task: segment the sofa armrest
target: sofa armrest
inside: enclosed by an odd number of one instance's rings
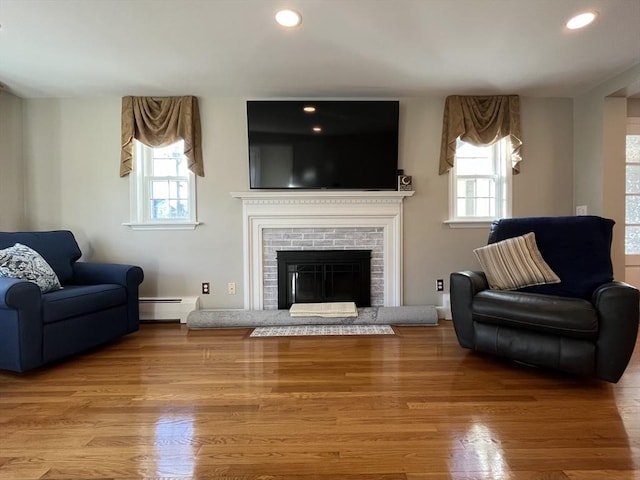
[[[640,316],[640,292],[635,288],[622,282],[613,282],[601,285],[593,294],[592,300],[598,315],[598,325],[599,329],[596,356],[596,377],[615,383],[618,381],[626,368],[633,352],[636,341]]]
[[[488,288],[488,283],[483,272],[465,271],[452,273],[450,276],[450,296],[452,316],[455,331],[459,342],[462,347],[469,348],[474,348],[475,341],[475,337],[472,316],[472,307],[473,297],[479,292]]]
[[[43,326],[41,316],[42,295],[38,286],[34,283],[22,280],[0,277],[0,369],[4,369],[21,372],[41,365],[43,360]]]
[[[41,293],[39,288],[35,283],[24,280],[10,278],[4,277],[0,277],[0,309],[18,309],[25,308],[31,305],[35,304],[39,306],[41,302]]]
[[[138,289],[144,278],[143,270],[137,266],[122,264],[87,262],[76,262],[73,266],[73,276],[70,283],[81,285],[87,285],[105,283],[117,284],[125,287],[127,294],[127,334],[136,331],[139,327],[139,298]]]
[[[128,288],[133,287],[138,287],[142,282],[144,277],[142,269],[136,266],[123,264],[88,262],[75,262],[73,265],[73,276],[68,283],[80,285],[105,284],[116,284],[124,286]]]

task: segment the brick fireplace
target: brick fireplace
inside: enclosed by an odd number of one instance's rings
[[[263,309],[278,309],[278,284],[277,260],[278,252],[287,251],[310,251],[353,250],[366,249],[371,251],[370,276],[371,306],[382,306],[384,302],[384,281],[383,248],[384,240],[383,229],[379,227],[347,227],[343,228],[284,228],[268,228],[263,231]]]
[[[332,250],[336,249],[371,250],[371,304],[375,306],[397,306],[402,304],[402,204],[405,197],[411,196],[414,192],[378,191],[371,192],[349,191],[252,191],[231,193],[233,197],[241,199],[243,203],[244,305],[245,309],[276,309],[278,304],[277,295],[277,273],[276,252],[284,250]]]

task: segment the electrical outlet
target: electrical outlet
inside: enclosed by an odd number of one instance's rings
[[[210,283],[208,282],[203,282],[202,285],[202,294],[210,294]]]
[[[234,282],[229,282],[228,285],[228,294],[231,295],[235,295],[236,293],[236,283]]]
[[[437,279],[436,282],[436,291],[440,292],[443,291],[444,291],[444,280],[442,279]]]

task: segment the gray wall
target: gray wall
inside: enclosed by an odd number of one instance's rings
[[[624,194],[624,138],[627,113],[627,103],[621,94],[630,95],[638,91],[630,91],[630,86],[637,89],[640,84],[640,64],[606,81],[582,95],[574,99],[574,205],[587,205],[589,214],[604,216],[616,220],[612,249],[615,279],[624,279],[624,229],[625,217]]]
[[[128,262],[141,265],[146,272],[141,294],[149,296],[200,295],[200,282],[211,281],[213,294],[200,297],[203,308],[241,308],[243,304],[242,209],[240,200],[231,198],[228,192],[248,190],[248,167],[246,137],[245,98],[205,97],[200,97],[206,177],[197,179],[198,218],[203,224],[194,231],[133,231],[121,224],[129,220],[129,179],[117,176],[120,151],[120,98],[46,99],[24,99],[24,129],[27,184],[26,200],[30,229],[67,228],[76,234],[86,259]],[[440,303],[435,291],[435,279],[448,277],[453,270],[479,268],[471,250],[486,243],[488,229],[452,229],[442,223],[448,217],[448,177],[437,175],[444,97],[401,98],[400,132],[400,167],[413,176],[416,194],[405,201],[404,282],[404,304]],[[568,215],[573,211],[573,128],[571,99],[525,98],[521,99],[525,158],[520,175],[513,178],[513,215]],[[226,295],[226,283],[237,282],[237,295]]]
[[[25,225],[24,204],[24,185],[23,152],[22,143],[23,139],[22,130],[22,108],[23,100],[9,93],[0,90],[0,203],[2,207],[0,215],[0,230],[10,231],[22,229]]]
[[[574,199],[576,205],[587,205],[589,213],[596,215],[604,215],[604,198],[603,194],[606,156],[604,141],[603,143],[605,117],[604,110],[605,98],[625,89],[629,85],[636,83],[640,80],[640,64],[605,82],[574,99],[574,134],[573,138],[575,163],[574,168]]]
[[[627,101],[627,116],[630,117],[640,117],[640,98],[629,98]]]

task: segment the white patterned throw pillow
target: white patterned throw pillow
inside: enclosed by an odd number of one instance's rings
[[[535,234],[531,232],[521,236],[511,238],[473,250],[486,276],[490,289],[507,290],[512,290],[530,286],[554,283],[560,283],[560,279],[545,261],[537,247],[535,239]]]
[[[57,276],[51,267],[39,253],[27,246],[19,243],[17,243],[11,247],[0,250],[0,276],[10,278],[26,280],[36,284],[43,293],[62,288]]]

